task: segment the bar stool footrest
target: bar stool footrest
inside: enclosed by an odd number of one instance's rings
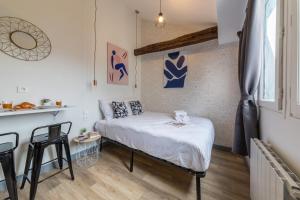
[[[38,184],[43,182],[48,179],[56,175],[61,173],[70,168],[69,166],[65,168],[58,171],[59,172],[54,173],[47,177],[39,181],[38,180]],[[41,165],[42,166],[46,165],[47,164],[51,163],[58,160],[58,158],[51,160],[46,162]],[[30,184],[31,184],[31,180],[24,174],[23,177],[25,177],[27,182]],[[66,158],[62,158],[62,161],[63,159],[66,163],[67,161],[67,159]],[[28,170],[31,171],[32,171],[32,167],[31,169]]]

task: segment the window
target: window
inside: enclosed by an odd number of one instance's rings
[[[290,8],[289,13],[290,11],[290,21],[291,19],[289,30],[290,34],[289,43],[289,59],[288,57],[289,62],[288,66],[291,68],[290,71],[291,81],[290,85],[291,109],[291,115],[300,118],[300,28],[299,24],[300,20],[300,4],[298,0],[291,1]]]
[[[264,35],[263,58],[263,62],[259,94],[259,104],[264,107],[270,108],[276,110],[280,110],[282,102],[282,78],[283,42],[283,0],[266,0],[265,3],[264,29]]]
[[[276,0],[269,0],[266,4],[265,17],[265,21],[264,42],[264,56],[263,75],[264,79],[263,80],[263,97],[262,95],[263,100],[270,101],[274,101],[275,99],[275,77],[276,71],[275,73],[276,51],[276,20],[277,22],[276,15],[276,8],[277,8],[276,4]]]

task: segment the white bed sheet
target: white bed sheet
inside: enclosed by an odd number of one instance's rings
[[[100,132],[104,136],[108,138],[121,143],[134,149],[137,149],[155,157],[166,160],[172,163],[185,168],[191,169],[198,172],[203,172],[207,170],[209,166],[211,158],[211,153],[215,135],[213,123],[208,119],[197,117],[192,117],[189,123],[182,127],[178,128],[166,123],[174,121],[170,114],[162,113],[146,112],[138,116],[130,116],[126,118],[109,120],[101,120],[95,123],[95,129]]]

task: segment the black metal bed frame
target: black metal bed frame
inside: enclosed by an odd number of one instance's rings
[[[155,157],[144,152],[140,150],[134,149],[116,141],[106,137],[102,136],[100,142],[100,153],[102,150],[104,140],[117,145],[125,148],[130,150],[131,152],[130,166],[129,171],[132,172],[133,172],[133,168],[134,154],[135,152],[138,153],[145,155],[148,157],[158,160],[163,162],[181,169],[191,174],[196,176],[196,188],[197,200],[201,200],[201,178],[203,178],[206,176],[206,172],[197,172],[193,170],[179,166],[166,160]]]

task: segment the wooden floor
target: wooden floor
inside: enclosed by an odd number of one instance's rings
[[[39,185],[36,199],[41,200],[125,200],[196,200],[195,177],[177,168],[155,160],[139,155],[135,157],[134,169],[133,173],[128,172],[129,158],[130,153],[124,149],[113,145],[109,145],[105,147],[97,164],[87,169],[80,169],[74,162],[75,178],[74,182],[70,180],[68,171],[54,177],[40,184]],[[249,200],[249,173],[242,158],[235,156],[230,153],[224,152],[217,150],[213,150],[213,154],[211,164],[206,177],[202,181],[202,199],[207,200]],[[29,184],[27,184],[24,190],[19,191],[19,199],[23,200],[28,200],[29,190]],[[4,198],[6,194],[0,193],[0,199]]]

